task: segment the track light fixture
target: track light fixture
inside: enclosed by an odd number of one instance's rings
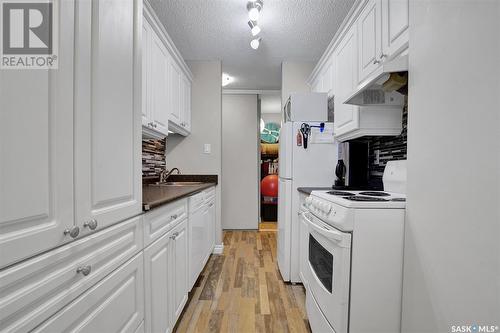
[[[261,30],[259,26],[258,26],[256,21],[248,21],[248,24],[251,29],[252,35],[255,36],[259,34]]]
[[[249,17],[251,21],[256,21],[259,19],[260,11],[262,10],[263,4],[262,0],[256,0],[252,1],[249,1],[247,4],[247,8]]]
[[[262,39],[260,36],[259,38],[253,39],[250,44],[250,46],[253,48],[251,49],[257,50],[259,47],[260,43]]]

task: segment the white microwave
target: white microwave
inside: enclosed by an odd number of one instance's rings
[[[284,105],[283,110],[283,121],[288,122],[309,121],[326,122],[328,119],[328,97],[326,93],[291,93]]]

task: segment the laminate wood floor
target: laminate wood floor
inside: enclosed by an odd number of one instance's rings
[[[262,332],[310,332],[309,324],[305,310],[305,292],[302,285],[285,284],[279,274],[277,266],[276,245],[276,232],[256,231],[224,231],[224,253],[220,255],[212,255],[191,293],[190,300],[176,326],[175,332],[235,332],[239,333]]]

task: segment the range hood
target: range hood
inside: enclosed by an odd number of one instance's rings
[[[363,106],[381,106],[385,105],[396,106],[402,106],[404,103],[404,95],[400,93],[396,90],[406,85],[408,66],[408,54],[383,63],[377,70],[359,85],[356,89],[346,100],[343,104],[349,104]]]

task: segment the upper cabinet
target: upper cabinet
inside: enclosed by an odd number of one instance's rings
[[[0,234],[0,268],[14,262],[73,240],[68,231],[78,231],[74,218],[73,175],[74,165],[73,154],[74,82],[73,77],[75,6],[74,1],[63,1],[57,6],[59,21],[59,29],[65,33],[59,35],[59,68],[55,70],[1,70],[0,77]]]
[[[378,68],[382,58],[381,20],[382,20],[380,0],[371,0],[361,13],[357,22],[358,38],[358,82],[361,82]]]
[[[191,88],[192,74],[162,25],[147,1],[145,1],[142,35],[143,40],[142,65],[143,63],[142,86],[143,101],[142,106],[142,120],[143,130],[146,135],[152,137],[162,137],[167,136],[169,132],[177,133],[183,135],[189,135],[191,128]]]
[[[141,44],[139,44],[141,28],[138,16],[142,7],[140,1],[107,0],[94,2],[86,1],[79,3],[79,18],[77,30],[76,48],[77,52],[75,78],[77,83],[75,101],[77,109],[75,113],[75,180],[76,223],[82,226],[81,231],[83,235],[126,219],[142,212],[141,161],[141,88],[139,55]]]
[[[402,127],[402,109],[401,105],[357,106],[345,104],[346,100],[362,86],[381,73],[383,64],[406,52],[408,48],[408,23],[409,11],[408,0],[364,0],[359,2],[358,7],[352,11],[352,15],[346,18],[336,38],[321,59],[308,80],[312,91],[319,92],[325,92],[334,97],[334,132],[337,140],[343,141],[369,135],[386,136],[400,134]]]
[[[334,110],[334,132],[337,136],[340,133],[347,133],[359,127],[359,115],[358,111],[359,107],[342,103],[356,85],[357,71],[356,52],[357,40],[357,31],[356,27],[352,27],[342,40],[333,57],[335,70],[335,87]]]
[[[381,0],[382,8],[382,58],[390,58],[396,55],[408,47],[409,37],[409,0]]]
[[[2,71],[0,78],[0,227],[2,236],[0,240],[0,268],[56,247],[138,214],[142,211],[141,163],[141,66],[139,57],[141,28],[138,14],[142,12],[142,1],[69,1],[61,1],[58,7],[59,27],[64,33],[59,35],[59,68],[55,70],[22,70]]]

